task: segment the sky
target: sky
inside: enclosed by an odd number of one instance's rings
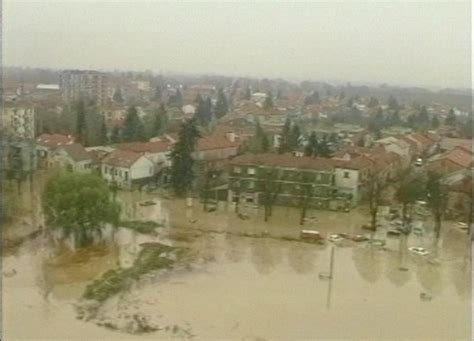
[[[108,1],[63,1],[41,0],[31,1],[3,0],[3,64],[7,66],[22,66],[56,68],[143,70],[192,74],[218,74],[243,77],[280,78],[298,81],[306,79],[314,80],[363,82],[436,87],[471,87],[472,39],[471,5],[469,1],[343,1],[323,2],[319,1],[291,3],[275,1],[210,2]]]

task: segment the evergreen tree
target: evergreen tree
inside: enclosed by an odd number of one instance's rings
[[[98,142],[99,145],[104,145],[108,144],[109,139],[108,138],[108,133],[106,124],[104,115],[103,117],[102,115],[102,119],[100,132]]]
[[[295,124],[292,128],[291,131],[289,141],[289,147],[290,151],[294,151],[295,150],[299,147],[300,141],[301,132],[299,126]]]
[[[114,92],[113,99],[113,101],[119,103],[123,103],[123,99],[122,92],[120,87],[117,87]]]
[[[450,109],[450,110],[445,120],[445,124],[449,126],[455,126],[456,122],[456,117],[453,109]]]
[[[172,163],[171,170],[171,184],[176,194],[180,196],[185,195],[191,190],[193,182],[195,178],[194,167],[194,160],[192,156],[196,146],[198,139],[200,136],[199,132],[197,128],[195,118],[184,122],[179,133],[179,138],[172,151],[170,157]]]
[[[320,97],[318,92],[315,91],[311,93],[311,95],[305,97],[304,101],[304,105],[309,105],[318,104],[320,101]]]
[[[138,115],[137,110],[135,106],[131,106],[128,110],[126,118],[124,124],[122,134],[122,138],[124,142],[144,141],[146,138],[145,129],[143,124]]]
[[[308,140],[308,144],[306,145],[304,153],[305,153],[305,156],[314,156],[312,157],[318,156],[319,147],[318,142],[318,140],[315,132],[312,132]]]
[[[75,132],[77,137],[77,142],[85,144],[86,142],[86,135],[87,131],[86,118],[86,109],[85,102],[82,98],[76,103],[75,107],[76,119],[76,128]]]
[[[399,110],[400,108],[399,104],[395,97],[392,96],[392,94],[389,98],[388,102],[388,106],[390,110]]]
[[[160,104],[160,106],[155,113],[153,118],[153,122],[152,133],[151,132],[152,137],[158,136],[162,133],[166,126],[167,122],[167,113],[164,104]]]
[[[431,122],[431,126],[433,129],[437,129],[440,125],[440,122],[437,116],[435,115],[433,115]]]
[[[156,101],[161,101],[162,97],[162,88],[159,84],[158,86],[156,86],[153,98]]]
[[[268,92],[263,105],[263,109],[267,111],[268,111],[272,110],[274,106],[273,103],[273,96],[270,90],[269,92]]]
[[[220,118],[227,114],[228,110],[228,102],[226,97],[222,88],[221,87],[218,91],[217,104],[216,102],[215,112],[216,118]]]
[[[245,91],[245,93],[243,97],[244,100],[250,100],[251,98],[251,92],[250,87],[247,87]]]
[[[112,130],[111,137],[110,139],[111,143],[120,143],[121,141],[121,136],[120,127],[117,125],[115,125]]]
[[[280,142],[279,146],[278,151],[280,154],[285,153],[290,151],[291,128],[291,122],[289,118],[287,118],[284,125],[282,129],[282,132],[280,138]]]
[[[379,105],[379,101],[374,97],[370,97],[369,101],[367,106],[370,108],[374,108],[378,106]]]
[[[327,137],[325,136],[318,144],[318,149],[317,154],[322,157],[326,157],[324,158],[330,157],[331,152],[329,147]]]

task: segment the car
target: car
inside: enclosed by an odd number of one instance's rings
[[[428,255],[430,253],[427,250],[421,247],[410,247],[408,250],[414,254],[424,256]]]
[[[390,229],[392,230],[387,231],[387,235],[390,236],[400,236],[401,232],[399,229]]]
[[[354,235],[350,237],[351,240],[357,242],[367,241],[369,239],[366,236],[362,235]]]
[[[423,165],[423,159],[421,158],[417,158],[416,163],[415,161],[415,166],[419,167]]]
[[[467,230],[468,228],[468,224],[463,222],[458,222],[457,224],[456,222],[456,227],[460,228],[458,229]]]
[[[331,234],[328,238],[329,241],[334,242],[339,242],[343,240],[344,239],[341,235],[337,234]]]
[[[318,231],[312,230],[301,230],[300,234],[300,238],[303,240],[312,241],[320,241],[324,240],[324,239]]]

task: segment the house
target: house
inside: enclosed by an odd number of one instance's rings
[[[158,172],[162,169],[171,166],[169,158],[169,153],[171,149],[171,144],[167,142],[163,141],[154,141],[152,142],[138,142],[124,143],[116,145],[116,149],[134,152],[145,156],[153,162],[155,167],[155,172]]]
[[[41,134],[36,140],[36,151],[38,162],[40,167],[47,167],[52,165],[50,158],[55,150],[59,147],[65,145],[69,145],[74,143],[74,139],[71,135],[51,134]]]
[[[391,152],[395,153],[399,155],[401,159],[401,166],[406,169],[409,165],[411,160],[410,148],[410,144],[402,140],[392,136],[389,137],[383,138],[375,141],[376,145],[383,146],[386,152]]]
[[[426,167],[428,171],[430,171],[441,174],[447,174],[451,173],[465,169],[470,169],[473,165],[473,156],[472,149],[465,146],[459,146],[451,150],[442,154],[436,156],[430,159]]]
[[[88,173],[92,172],[93,168],[93,162],[95,158],[93,154],[86,151],[86,149],[80,144],[75,143],[60,146],[52,152],[50,160],[52,166],[55,167],[65,169],[72,172],[84,173]]]
[[[247,154],[234,157],[229,163],[229,182],[228,201],[236,204],[240,203],[261,204],[268,195],[274,196],[276,205],[297,206],[301,205],[301,200],[306,197],[308,201],[308,206],[318,208],[335,208],[350,207],[351,199],[344,193],[339,193],[334,184],[334,166],[331,160],[322,158],[300,157],[289,154],[270,154]]]
[[[369,181],[372,170],[373,162],[365,156],[359,156],[355,158],[347,160],[333,159],[335,169],[334,184],[339,192],[347,194],[352,201],[352,205],[356,205],[365,195],[365,188],[368,180]]]
[[[150,182],[154,175],[154,165],[152,161],[142,154],[131,151],[121,150],[115,150],[103,158],[101,164],[101,175],[107,182],[116,184],[120,188],[131,189],[135,187],[135,186],[140,187]]]
[[[225,134],[215,134],[203,137],[198,140],[195,152],[193,154],[194,159],[199,163],[208,166],[218,167],[223,161],[228,159],[233,156],[237,155],[241,140],[237,134],[229,132]]]

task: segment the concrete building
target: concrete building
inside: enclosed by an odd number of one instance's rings
[[[6,135],[12,136],[17,138],[28,139],[35,139],[35,111],[33,107],[29,105],[16,104],[10,103],[6,103],[4,108],[2,117],[3,123],[3,128]]]
[[[107,78],[105,74],[97,71],[85,70],[66,70],[61,72],[60,79],[60,84],[61,95],[64,101],[73,101],[83,97],[95,100],[98,106],[102,106],[105,104],[107,97]]]

